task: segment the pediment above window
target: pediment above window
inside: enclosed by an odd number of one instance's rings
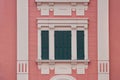
[[[72,11],[76,11],[76,16],[84,16],[85,14],[85,12],[88,8],[88,2],[89,4],[90,0],[36,0],[34,1],[38,4],[37,5],[38,10],[40,10],[42,16],[49,16],[50,11],[53,11],[53,15],[56,16],[71,16],[72,15]]]

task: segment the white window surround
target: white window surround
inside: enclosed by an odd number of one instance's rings
[[[37,4],[38,11],[39,9],[41,11],[41,15],[44,16],[49,16],[49,11],[53,11],[55,17],[56,16],[71,16],[72,15],[72,11],[76,11],[76,15],[79,16],[84,16],[85,14],[84,15],[86,9],[87,11],[88,8],[88,2],[89,4],[90,0],[35,0],[35,1]]]
[[[49,64],[50,69],[54,69],[54,68],[56,69],[58,67],[57,64],[61,64],[66,63],[71,64],[72,67],[69,68],[75,69],[82,69],[78,71],[78,74],[81,74],[81,71],[83,75],[84,73],[84,69],[86,69],[86,64],[87,66],[89,61],[88,58],[88,20],[87,18],[75,19],[77,18],[72,18],[66,19],[68,18],[61,18],[63,19],[57,18],[58,19],[54,18],[50,19],[46,18],[39,18],[37,19],[38,35],[38,59],[36,61],[38,64],[38,68],[40,69],[44,69],[41,66],[45,64]],[[75,43],[76,43],[76,39],[75,36],[72,37],[72,43],[71,45],[75,46],[73,47],[72,48],[72,53],[71,51],[72,56],[71,60],[54,60],[54,37],[48,37],[50,38],[49,43],[49,60],[42,60],[41,57],[41,44],[40,46],[41,42],[41,30],[49,30],[49,36],[53,36],[54,35],[54,31],[59,30],[71,30],[71,34],[73,35],[76,35],[76,31],[79,30],[81,30],[85,32],[85,38],[84,36],[85,40],[84,38],[85,42],[85,59],[83,60],[77,60],[77,51],[76,48],[77,50],[76,46],[77,47]],[[79,65],[81,65],[82,63],[84,67],[80,68],[82,67],[79,68]],[[58,73],[59,75],[59,72],[54,73],[56,74]],[[41,71],[45,72],[44,70]],[[48,74],[48,72],[45,73]],[[78,65],[78,68],[77,67]]]
[[[77,53],[76,48],[77,50],[76,45],[76,38],[75,34],[76,36],[76,31],[79,30],[83,30],[85,33],[85,38],[84,36],[85,40],[84,38],[85,42],[85,49],[84,47],[85,51],[85,60],[88,60],[88,28],[87,30],[88,26],[88,21],[87,17],[86,19],[43,19],[39,18],[41,19],[37,19],[38,27],[38,59],[42,60],[41,59],[41,44],[40,46],[41,42],[41,38],[40,35],[41,37],[40,33],[41,35],[41,30],[49,30],[49,37],[50,35],[49,40],[50,41],[49,44],[50,47],[49,51],[50,55],[49,53],[49,58],[50,60],[54,60],[54,37],[51,37],[54,35],[54,31],[59,30],[71,30],[72,35],[75,35],[73,36],[72,37],[72,46],[75,46],[73,47],[72,48],[72,60],[77,60]],[[58,27],[59,25],[59,29]]]

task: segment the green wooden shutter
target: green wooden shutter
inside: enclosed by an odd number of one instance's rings
[[[70,60],[71,58],[71,31],[55,31],[55,59],[58,60]]]
[[[49,32],[47,31],[42,31],[41,34],[41,44],[42,50],[41,48],[42,56],[43,61],[44,60],[48,60],[49,58]]]
[[[84,58],[84,31],[77,31],[77,59],[79,60],[83,60]]]

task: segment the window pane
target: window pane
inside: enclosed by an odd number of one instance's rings
[[[49,58],[49,32],[47,31],[42,31],[41,34],[41,42],[42,46],[41,44],[42,50],[41,48],[42,52],[42,59],[44,60],[48,60]]]
[[[84,59],[84,31],[77,31],[77,59],[80,60]]]
[[[60,60],[70,60],[71,58],[71,31],[55,31],[55,59]]]

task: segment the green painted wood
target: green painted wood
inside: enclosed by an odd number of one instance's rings
[[[58,60],[70,60],[71,58],[71,31],[55,31],[55,59]]]
[[[84,58],[84,31],[77,31],[77,59],[79,60],[83,60]]]
[[[41,48],[42,56],[43,61],[44,60],[48,60],[49,58],[49,32],[47,31],[41,31],[41,42],[42,46],[41,44],[42,50]]]

